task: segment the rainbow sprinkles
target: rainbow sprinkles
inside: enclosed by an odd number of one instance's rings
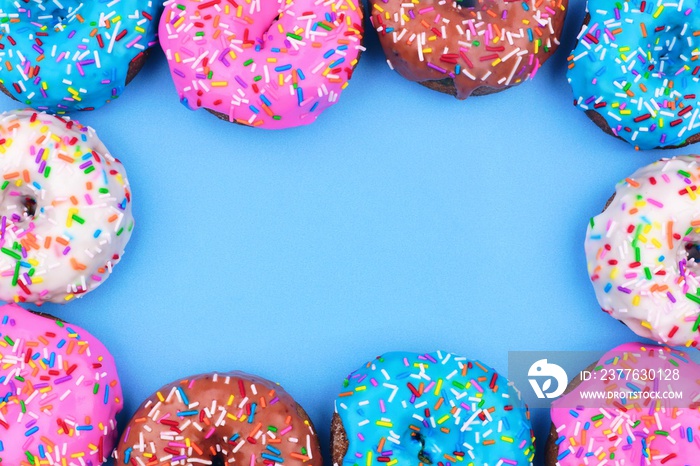
[[[160,2],[153,0],[78,1],[74,0],[33,0],[29,1],[4,1],[0,9],[0,85],[17,100],[38,109],[60,114],[76,110],[93,110],[119,97],[127,83],[128,74],[136,74],[130,68],[130,63],[140,58],[156,41],[156,25],[161,9]]]
[[[354,0],[206,0],[175,0],[167,3],[160,27],[160,38],[182,103],[191,109],[206,108],[224,119],[240,124],[271,129],[287,128],[312,123],[322,111],[337,102],[341,92],[346,88],[362,51],[362,5]]]
[[[584,111],[597,113],[607,124],[607,131],[640,149],[671,148],[697,142],[700,131],[700,61],[700,12],[697,1],[685,2],[635,0],[616,3],[604,0],[589,0],[588,7],[590,17],[578,35],[578,45],[569,57],[568,79],[574,92],[574,104]]]
[[[400,352],[387,353],[369,362],[349,375],[336,402],[334,425],[339,417],[348,442],[347,451],[342,459],[334,457],[334,463],[347,466],[440,464],[444,465],[515,466],[531,465],[534,457],[533,437],[527,408],[512,383],[485,364],[449,353],[438,351],[432,353],[420,354]],[[334,434],[334,453],[336,439]]]

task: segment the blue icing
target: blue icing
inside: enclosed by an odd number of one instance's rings
[[[3,2],[0,6],[0,83],[19,101],[38,109],[61,114],[71,111],[97,108],[119,96],[125,87],[129,63],[155,43],[159,16],[162,10],[162,2],[158,0],[95,0],[82,2],[77,0],[33,0],[28,3],[20,1]]]
[[[700,36],[696,35],[700,29],[700,0],[680,2],[635,0],[615,3],[609,0],[589,0],[587,7],[591,17],[588,25],[584,25],[579,35],[579,42],[570,58],[572,65],[567,76],[573,90],[575,103],[581,110],[592,110],[603,116],[615,134],[641,149],[684,145],[689,137],[700,133],[700,64],[697,60],[700,50]]]
[[[527,410],[517,391],[508,380],[484,364],[449,353],[440,351],[427,354],[395,352],[385,354],[369,362],[349,375],[335,404],[348,438],[349,446],[342,466],[391,465],[415,466],[419,464],[459,464],[464,466],[531,465],[534,455],[532,431]]]

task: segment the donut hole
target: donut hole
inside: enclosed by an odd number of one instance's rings
[[[21,201],[21,205],[24,211],[24,217],[29,218],[34,218],[36,212],[37,206],[37,201],[33,196],[25,195]]]
[[[691,242],[685,243],[685,250],[687,263],[687,267],[694,269],[700,268],[700,240],[697,242]],[[696,275],[700,275],[700,273],[696,273]],[[693,270],[699,272],[700,270]]]
[[[420,443],[420,449],[417,455],[419,461],[424,464],[433,464],[429,453],[425,451],[425,437],[420,432],[412,431],[411,434],[411,439],[412,441]]]
[[[649,71],[653,73],[657,73],[661,76],[674,76],[678,70],[687,65],[688,57],[692,57],[695,47],[688,44],[683,35],[684,25],[668,25],[653,31],[656,33],[649,36],[652,40],[648,42],[646,46],[650,53]]]
[[[460,7],[462,8],[473,9],[478,8],[480,4],[479,0],[455,0],[455,4]]]
[[[226,466],[226,458],[222,452],[218,452],[217,454],[210,457],[211,462],[211,466]]]
[[[33,220],[38,210],[36,198],[33,193],[20,189],[14,190],[8,189],[2,197],[2,201],[0,204],[1,210],[0,215],[4,216],[13,223],[20,224]]]

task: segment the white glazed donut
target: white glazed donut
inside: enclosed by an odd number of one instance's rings
[[[603,310],[624,323],[639,335],[670,345],[696,346],[700,340],[700,257],[700,191],[700,157],[692,155],[660,160],[640,169],[617,185],[615,195],[603,213],[592,219],[588,228],[585,245],[589,274],[599,303]]]
[[[131,213],[131,192],[122,164],[110,154],[91,128],[50,115],[29,110],[6,112],[0,116],[0,262],[0,299],[6,301],[64,303],[95,288],[103,282],[121,257],[134,225]]]

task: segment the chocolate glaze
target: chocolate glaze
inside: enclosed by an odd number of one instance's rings
[[[235,371],[221,374],[209,373],[178,380],[161,388],[138,408],[121,438],[114,456],[120,465],[137,456],[147,465],[151,452],[151,441],[155,447],[155,457],[162,458],[176,451],[190,459],[209,461],[201,464],[226,465],[235,459],[235,464],[251,465],[251,456],[255,454],[255,465],[270,462],[263,454],[284,459],[284,464],[322,465],[320,447],[311,421],[305,411],[280,386],[260,377]],[[199,452],[195,448],[173,447],[173,443],[184,443],[186,438],[198,446]],[[180,388],[190,404],[184,404]]]
[[[390,65],[404,77],[438,91],[453,95],[459,99],[465,99],[471,95],[484,95],[497,92],[522,82],[547,60],[559,45],[559,38],[564,22],[568,0],[548,0],[536,2],[527,2],[529,10],[524,10],[522,2],[495,2],[491,0],[477,0],[475,7],[465,7],[456,2],[432,0],[421,0],[418,4],[401,0],[374,0],[371,19]],[[423,48],[430,48],[432,52],[424,53],[422,62],[417,50],[418,38],[423,33],[427,36]],[[499,41],[486,40],[485,35],[477,33],[490,29],[497,36],[496,29],[501,32]],[[533,38],[543,40],[535,54],[535,43],[529,39],[528,26],[533,32]],[[454,73],[456,65],[474,76]],[[414,18],[401,24],[401,15],[408,17],[412,10]],[[429,67],[428,63],[439,68],[444,68],[445,72]],[[542,19],[541,24],[536,24],[535,17]]]

